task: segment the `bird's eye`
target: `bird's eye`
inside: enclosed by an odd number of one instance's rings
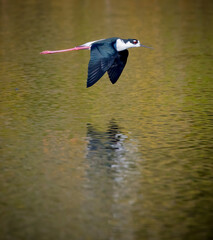
[[[133,44],[137,44],[139,42],[137,40],[133,40]]]

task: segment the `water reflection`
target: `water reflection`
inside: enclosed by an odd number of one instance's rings
[[[112,167],[114,163],[120,161],[124,161],[125,159],[125,139],[128,137],[122,133],[121,129],[118,125],[115,120],[111,120],[113,121],[110,121],[106,131],[104,132],[99,131],[94,128],[91,124],[87,124],[88,151],[87,158],[91,163],[98,162],[101,164],[105,165],[110,166]]]
[[[130,173],[133,168],[134,170],[138,160],[142,156],[137,154],[137,147],[136,143],[133,139],[129,139],[127,135],[123,133],[123,129],[118,125],[117,121],[113,119],[109,123],[105,131],[101,131],[96,129],[92,124],[87,123],[87,142],[88,140],[86,159],[88,160],[90,168],[88,170],[90,173],[94,171],[94,175],[100,175],[99,173],[104,170],[108,174],[110,173],[112,179],[120,182],[124,175],[124,171]],[[138,174],[135,171],[134,174]]]
[[[141,176],[140,169],[137,165],[140,158],[137,154],[137,148],[136,143],[128,137],[123,128],[120,127],[117,121],[113,119],[108,124],[105,131],[101,131],[91,124],[87,124],[87,137],[88,141],[86,158],[88,163],[88,167],[86,172],[85,189],[85,199],[87,199],[82,210],[86,215],[91,216],[87,223],[90,227],[95,226],[97,227],[93,229],[94,238],[101,232],[105,233],[106,239],[133,239],[133,234],[134,230],[133,225],[133,209],[134,204],[137,200],[137,192],[138,184],[140,184],[140,178]],[[112,228],[116,229],[116,231],[112,232]]]

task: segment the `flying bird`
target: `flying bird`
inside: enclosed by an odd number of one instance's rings
[[[124,39],[113,37],[114,38],[103,39],[92,41],[76,47],[68,49],[52,51],[44,51],[39,54],[51,54],[64,52],[76,50],[81,50],[86,49],[90,50],[90,59],[88,67],[87,87],[91,87],[93,85],[107,72],[110,80],[112,84],[115,84],[119,78],[126,64],[128,56],[128,48],[138,47],[142,47],[151,48],[141,44],[139,40],[135,39]]]

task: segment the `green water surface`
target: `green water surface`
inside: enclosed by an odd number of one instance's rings
[[[213,238],[212,228],[213,216],[212,182],[213,98],[213,46],[213,2],[209,0],[165,0],[161,1],[149,0],[82,0],[40,1],[32,0],[24,1],[0,0],[0,164],[0,240],[185,240],[209,240]],[[127,64],[118,82],[113,86],[106,75],[91,88],[86,88],[87,70],[90,54],[88,50],[49,55],[39,55],[41,51],[69,48],[91,41],[108,37],[137,38],[145,45],[151,46],[155,49],[138,48],[130,50]]]

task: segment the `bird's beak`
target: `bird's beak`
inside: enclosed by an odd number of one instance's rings
[[[140,44],[140,47],[143,47],[153,49],[152,47],[147,46]]]

